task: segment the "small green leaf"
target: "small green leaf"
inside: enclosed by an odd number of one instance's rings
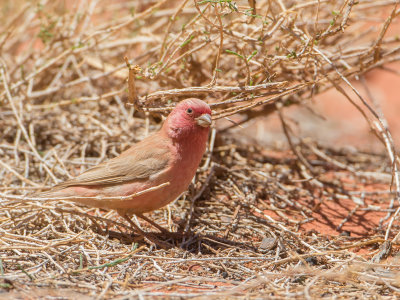
[[[180,48],[182,48],[187,45],[192,41],[195,36],[193,35],[191,35],[187,40],[180,45]]]
[[[225,51],[226,53],[234,55],[239,57],[243,59],[245,58],[241,55],[231,50],[226,49]]]
[[[77,45],[73,45],[72,48],[72,50],[79,49],[77,48],[81,48],[85,45],[80,41],[79,42]]]
[[[225,3],[229,3],[233,0],[202,0],[204,1],[199,1],[197,4],[201,5],[207,3],[218,3],[220,4]]]
[[[18,269],[22,271],[25,275],[27,275],[30,280],[33,281],[34,279],[34,277],[25,270],[22,266],[18,264],[17,267]]]
[[[0,275],[3,276],[4,276],[4,271],[3,262],[1,258],[0,259]]]
[[[79,260],[79,266],[78,270],[84,269],[83,268],[83,255],[84,254],[80,253]]]
[[[248,10],[244,11],[244,14],[250,17],[257,18],[261,18],[263,17],[257,14],[253,14],[253,12],[252,14],[253,8],[249,8],[251,9],[246,9]]]
[[[89,270],[96,269],[101,269],[107,267],[112,267],[119,264],[124,262],[130,259],[131,257],[131,255],[128,256],[124,258],[118,259],[117,259],[111,262],[103,264],[98,266],[94,266],[88,267]]]
[[[21,78],[25,80],[25,74],[24,65],[23,64],[20,66]]]
[[[139,246],[139,244],[138,243],[134,243],[132,246],[131,251],[135,251]]]
[[[291,51],[288,55],[287,53],[287,58],[296,58],[297,56],[296,52],[295,51]]]
[[[37,5],[37,12],[39,12],[43,11],[44,5],[40,3]]]
[[[251,55],[247,58],[247,61],[250,61],[256,54],[257,56],[258,51],[256,50],[254,50]]]
[[[46,43],[50,41],[54,35],[50,32],[48,27],[41,26],[40,31],[38,35],[38,37],[43,41],[41,42]]]

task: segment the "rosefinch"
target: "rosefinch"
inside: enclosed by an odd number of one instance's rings
[[[206,103],[198,99],[191,98],[180,102],[169,115],[158,132],[149,136],[114,158],[89,169],[75,178],[66,181],[55,186],[49,191],[41,193],[41,197],[54,198],[67,198],[72,201],[86,205],[106,209],[115,209],[119,214],[127,219],[140,233],[145,234],[131,220],[128,216],[135,214],[144,219],[164,232],[163,228],[141,214],[163,207],[175,199],[187,189],[198,167],[206,147],[211,121],[211,109]],[[139,192],[140,196],[125,197]],[[114,199],[122,196],[125,199]],[[115,197],[113,200],[106,198]]]

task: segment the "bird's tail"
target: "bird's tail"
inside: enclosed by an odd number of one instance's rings
[[[72,196],[73,195],[68,195],[64,192],[66,191],[62,191],[61,192],[62,188],[55,186],[50,189],[46,191],[37,192],[29,196],[32,198],[44,198],[42,199],[51,198],[59,198],[68,196]]]

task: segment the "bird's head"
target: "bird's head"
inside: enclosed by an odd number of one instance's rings
[[[167,130],[169,136],[174,137],[172,138],[188,137],[188,135],[197,135],[202,133],[207,135],[212,122],[211,115],[211,110],[208,104],[199,99],[191,98],[182,101],[176,106],[167,118],[163,126],[163,130]]]

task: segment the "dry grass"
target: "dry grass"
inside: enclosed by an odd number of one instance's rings
[[[389,31],[400,12],[394,1],[231,1],[112,1],[60,1],[40,2],[8,1],[2,8],[2,28],[0,38],[0,178],[0,258],[1,288],[11,296],[25,298],[48,295],[75,299],[81,294],[102,298],[119,297],[145,298],[158,297],[279,298],[350,297],[361,298],[370,297],[395,298],[400,292],[399,261],[392,255],[398,247],[400,185],[397,156],[383,115],[354,88],[350,80],[358,80],[369,70],[400,60],[400,39]],[[81,207],[62,201],[43,202],[26,200],[31,192],[48,187],[117,154],[159,127],[162,115],[177,101],[189,96],[198,96],[212,105],[215,120],[241,112],[245,121],[272,113],[279,114],[292,151],[278,154],[254,145],[245,145],[227,129],[213,132],[208,153],[189,192],[167,208],[152,213],[150,218],[174,231],[187,232],[183,239],[160,238],[175,246],[169,249],[161,249],[131,234],[130,228],[116,213]],[[284,112],[288,105],[308,105],[315,95],[331,88],[339,89],[358,108],[386,147],[387,157],[375,154],[334,151],[294,136]],[[388,212],[372,235],[359,238],[342,235],[328,239],[316,230],[306,233],[298,228],[312,221],[321,203],[344,198],[352,199],[357,205],[342,222],[343,226],[357,210],[384,210]],[[128,73],[124,56],[140,67],[130,82],[129,101],[126,80]],[[365,186],[384,182],[386,189],[365,192]],[[388,189],[393,176],[393,193]],[[257,10],[248,7],[254,2]]]

